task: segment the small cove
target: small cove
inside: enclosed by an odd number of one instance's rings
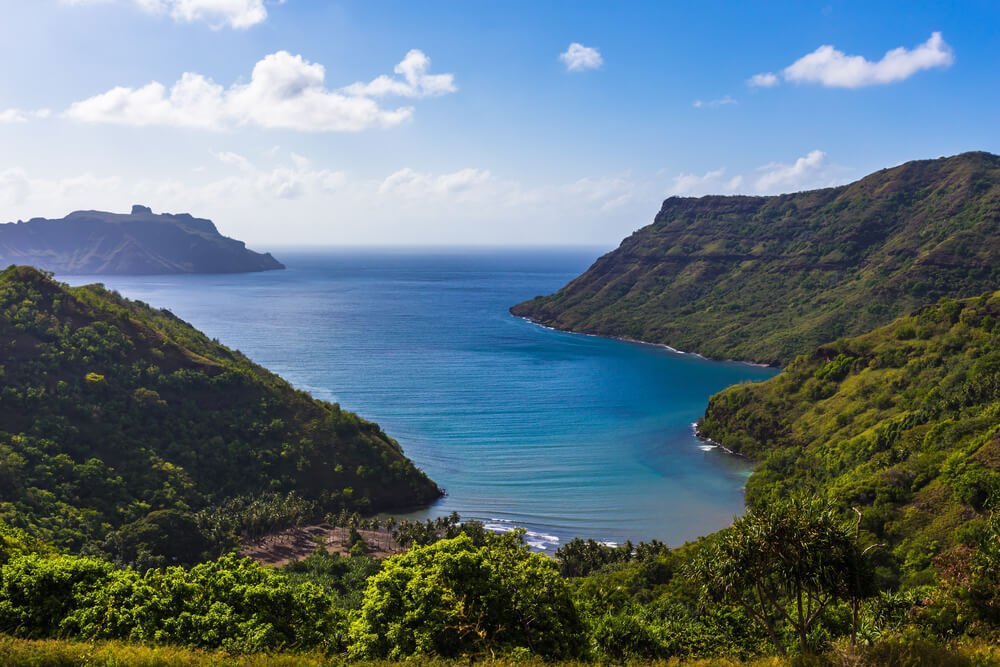
[[[434,516],[454,511],[500,530],[524,526],[534,547],[552,550],[573,535],[614,542],[658,538],[674,545],[722,527],[741,511],[748,463],[698,441],[692,428],[711,394],[738,382],[766,379],[778,371],[736,362],[711,361],[660,347],[551,330],[510,315],[506,308],[522,300],[556,290],[587,267],[600,252],[592,249],[507,250],[503,249],[346,249],[342,250],[274,253],[289,267],[286,271],[233,275],[60,277],[74,284],[99,281],[127,296],[163,307],[320,398],[336,402],[380,424],[449,493],[440,502],[411,516]]]

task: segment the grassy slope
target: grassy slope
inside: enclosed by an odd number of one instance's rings
[[[795,359],[781,375],[763,383],[738,385],[713,396],[701,425],[702,434],[760,461],[747,489],[749,503],[758,503],[793,490],[823,493],[844,507],[864,508],[864,528],[892,547],[905,575],[915,584],[927,576],[931,558],[962,540],[963,532],[975,528],[991,492],[1000,491],[1000,292],[963,300],[945,300],[864,335],[821,346],[813,354]]]
[[[847,186],[773,197],[735,197],[669,198],[652,224],[640,230],[557,293],[516,305],[511,312],[559,328],[663,343],[712,356],[783,364],[827,341],[862,333],[942,297],[965,297],[996,289],[1000,282],[1000,157],[986,153],[968,153],[954,157],[914,162],[877,172]]]
[[[332,404],[313,399],[238,353],[211,340],[170,313],[130,301],[97,286],[69,288],[28,267],[12,267],[0,275],[0,515],[14,525],[26,527],[61,546],[74,548],[157,509],[196,509],[235,495],[295,491],[328,510],[397,508],[425,503],[439,496],[439,489],[403,455],[400,447],[376,426]]]

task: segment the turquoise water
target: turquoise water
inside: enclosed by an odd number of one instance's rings
[[[417,517],[456,512],[500,530],[523,525],[536,548],[551,550],[572,535],[614,542],[658,538],[674,545],[727,525],[742,508],[742,489],[749,469],[742,460],[701,444],[691,430],[711,394],[731,384],[770,377],[776,371],[738,363],[714,362],[657,347],[553,331],[509,315],[509,305],[556,290],[595,260],[598,250],[347,250],[318,253],[277,253],[289,270],[255,274],[182,276],[102,277],[98,280],[128,296],[167,309],[318,397],[336,402],[381,424],[449,494]],[[74,284],[97,280],[70,276]]]

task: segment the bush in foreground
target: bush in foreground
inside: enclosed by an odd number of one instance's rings
[[[436,655],[448,657],[489,654],[532,654],[548,659],[578,658],[585,643],[583,628],[567,584],[559,575],[555,560],[530,552],[517,533],[502,535],[486,535],[484,546],[479,546],[467,535],[416,548],[386,560],[381,571],[370,580],[361,611],[351,627],[350,656],[357,658],[403,658],[414,655]]]

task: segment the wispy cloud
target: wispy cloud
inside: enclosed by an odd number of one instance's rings
[[[569,46],[566,51],[559,55],[559,59],[565,64],[567,71],[575,72],[596,69],[602,66],[603,62],[603,58],[598,49],[592,47],[588,47],[576,42],[572,42]]]
[[[408,52],[403,60],[394,67],[394,72],[403,77],[402,79],[381,75],[368,83],[356,83],[346,87],[343,91],[354,96],[374,97],[397,96],[414,98],[443,95],[457,91],[452,74],[438,74],[434,75],[426,73],[432,61],[420,50],[413,49]]]
[[[64,115],[76,121],[140,126],[169,126],[218,130],[244,126],[317,132],[355,132],[371,128],[394,126],[409,120],[414,112],[412,107],[384,108],[373,98],[386,96],[419,97],[445,94],[456,90],[452,74],[432,75],[426,72],[431,60],[418,50],[411,50],[394,70],[403,78],[382,76],[369,83],[357,83],[338,90],[328,89],[325,84],[325,67],[283,50],[266,56],[254,65],[249,83],[224,87],[201,74],[187,72],[169,88],[156,80],[138,88],[118,87],[71,105]]]
[[[167,15],[176,21],[185,23],[204,22],[214,29],[229,27],[235,29],[246,29],[263,22],[267,19],[268,13],[264,0],[62,0],[63,4],[72,5],[121,4],[125,3],[130,4],[148,13],[158,15]],[[276,4],[282,4],[285,0],[277,0]]]
[[[743,177],[739,175],[727,176],[725,169],[721,168],[700,174],[683,173],[674,177],[672,186],[668,190],[668,194],[675,196],[690,196],[708,194],[730,194],[737,191],[743,185]]]
[[[747,81],[747,85],[754,87],[767,88],[776,86],[780,83],[778,76],[770,72],[752,75]]]
[[[706,108],[717,108],[732,105],[736,105],[737,101],[729,95],[726,95],[721,98],[710,100],[704,100],[698,99],[693,102],[692,106],[699,109]]]
[[[848,55],[830,45],[823,45],[782,70],[782,77],[786,82],[813,84],[836,88],[855,88],[888,84],[905,80],[924,70],[949,67],[954,61],[954,53],[950,46],[944,41],[940,32],[933,32],[925,42],[912,49],[901,47],[890,50],[878,61],[871,61],[860,55]],[[778,84],[778,76],[772,73],[755,74],[748,82],[749,86],[770,87]]]
[[[41,109],[30,111],[13,108],[0,111],[0,124],[22,123],[34,119],[41,119],[48,118],[51,114],[50,109]]]
[[[814,150],[790,163],[772,162],[742,174],[731,174],[724,168],[713,169],[703,173],[682,173],[673,177],[671,185],[667,189],[667,194],[673,196],[729,195],[736,194],[775,194],[830,186],[839,183],[849,171],[828,163],[826,152],[819,150]]]
[[[753,185],[758,192],[772,192],[778,190],[785,192],[804,189],[809,186],[816,187],[815,178],[825,166],[826,153],[820,150],[813,150],[803,157],[798,158],[793,164],[772,163],[758,169],[760,174]]]

